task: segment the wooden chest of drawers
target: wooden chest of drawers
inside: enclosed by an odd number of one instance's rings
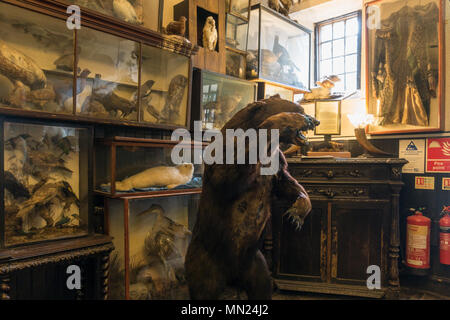
[[[311,198],[313,210],[307,218],[301,231],[297,232],[292,225],[282,219],[272,220],[273,249],[272,253],[273,267],[273,274],[279,289],[370,297],[397,297],[399,290],[398,269],[399,247],[399,194],[403,185],[401,178],[401,168],[407,161],[403,159],[322,159],[309,160],[289,159],[289,172],[304,186]],[[367,285],[368,279],[374,272],[371,266],[379,267],[381,284],[380,289],[369,289]]]

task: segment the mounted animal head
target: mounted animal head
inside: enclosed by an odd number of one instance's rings
[[[300,146],[308,144],[307,139],[304,133],[309,130],[313,130],[321,123],[313,117],[306,115],[304,109],[299,104],[282,99],[278,94],[267,99],[258,101],[239,111],[221,130],[224,135],[227,129],[241,129],[245,131],[251,128],[256,129],[279,129],[281,143],[292,144]]]

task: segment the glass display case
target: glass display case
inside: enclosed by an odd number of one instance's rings
[[[110,34],[101,24],[98,30],[91,27],[93,23],[87,23],[90,27],[84,26],[79,30],[69,30],[66,25],[66,21],[0,1],[0,112],[22,116],[24,114],[38,117],[68,119],[93,121],[103,123],[114,123],[166,128],[188,127],[190,100],[190,56],[192,52],[192,46],[174,39],[145,39],[145,41],[133,41],[125,37],[136,38],[132,30],[128,32],[113,30]],[[93,17],[87,16],[85,22]]]
[[[192,119],[201,119],[202,123],[203,129],[216,130],[220,130],[226,122],[227,122],[239,111],[256,100],[257,88],[257,84],[253,82],[242,80],[219,74],[201,70],[195,68],[194,73],[194,81],[195,85],[193,95],[193,105],[200,105],[199,110],[200,114],[196,114],[194,109]]]
[[[20,120],[10,120],[2,119],[3,149],[2,192],[3,196],[0,226],[1,235],[0,242],[0,248],[87,235],[90,231],[90,194],[91,176],[92,130],[85,127],[48,125]]]
[[[133,300],[189,300],[189,294],[184,271],[184,261],[195,221],[201,191],[186,191],[185,193],[174,196],[160,196],[105,198],[105,223],[108,234],[113,237],[115,250],[111,253],[109,275],[109,299],[116,300],[128,299]]]
[[[294,88],[297,93],[308,91],[309,86],[310,72],[311,32],[307,29],[293,21],[266,7],[259,4],[252,7],[250,13],[248,44],[247,67],[247,78],[277,83],[286,86]]]
[[[66,28],[64,21],[48,17],[44,19],[42,15],[0,1],[0,105],[5,108],[40,111],[54,113],[73,113],[73,106],[67,101],[73,94],[73,32]]]
[[[262,82],[258,82],[258,100],[265,99],[267,99],[277,94],[279,94],[281,98],[287,100],[295,102],[294,101],[294,90],[284,87],[280,86],[276,86],[268,83]]]
[[[76,110],[77,114],[92,117],[132,121],[137,121],[138,105],[139,53],[139,44],[135,42],[84,27],[77,32],[78,43],[77,48],[79,55],[78,67],[79,71],[77,82]]]
[[[163,0],[65,0],[66,3],[78,5],[81,7],[89,9],[110,17],[112,17],[131,24],[142,26],[151,30],[158,31],[158,24],[160,12],[163,8],[162,4]]]
[[[114,137],[109,139],[97,139],[95,149],[95,190],[97,194],[113,197],[119,197],[125,195],[139,195],[172,194],[182,192],[191,189],[200,189],[202,185],[202,178],[203,168],[201,154],[206,144],[199,142],[184,142],[180,145],[177,141],[120,137]]]
[[[243,51],[247,50],[248,25],[248,19],[243,19],[243,18],[232,13],[228,13],[226,17],[226,45],[227,47]]]
[[[227,0],[225,1],[226,5],[226,12],[229,13],[233,13],[231,14],[242,16],[243,18],[248,20],[249,15],[250,1],[251,0]]]
[[[143,122],[181,126],[187,126],[188,117],[189,93],[190,58],[152,47],[144,45],[142,49],[141,100],[141,111],[140,115]]]

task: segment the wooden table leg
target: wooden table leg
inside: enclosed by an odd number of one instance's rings
[[[109,275],[110,255],[110,251],[107,252],[101,255],[100,260],[100,275],[99,275],[101,286],[101,292],[100,299],[105,300],[109,299],[108,298],[109,284]]]

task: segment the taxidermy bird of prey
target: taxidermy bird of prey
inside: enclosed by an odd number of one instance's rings
[[[289,54],[286,48],[283,47],[279,42],[279,37],[277,34],[275,37],[273,49],[273,53],[278,57],[278,61],[279,63],[282,67],[287,66],[292,70],[293,69],[300,71],[300,70],[294,63],[291,59]]]
[[[209,16],[206,21],[203,30],[203,47],[208,50],[213,52],[216,48],[218,35],[214,18],[211,16]]]
[[[182,16],[179,19],[179,21],[173,21],[168,24],[165,30],[166,34],[171,35],[185,36],[186,30],[186,21],[187,21],[186,17]]]
[[[127,22],[135,24],[139,22],[137,16],[136,12],[134,8],[129,1],[125,0],[114,0],[113,3],[113,11],[116,17],[117,17]]]

